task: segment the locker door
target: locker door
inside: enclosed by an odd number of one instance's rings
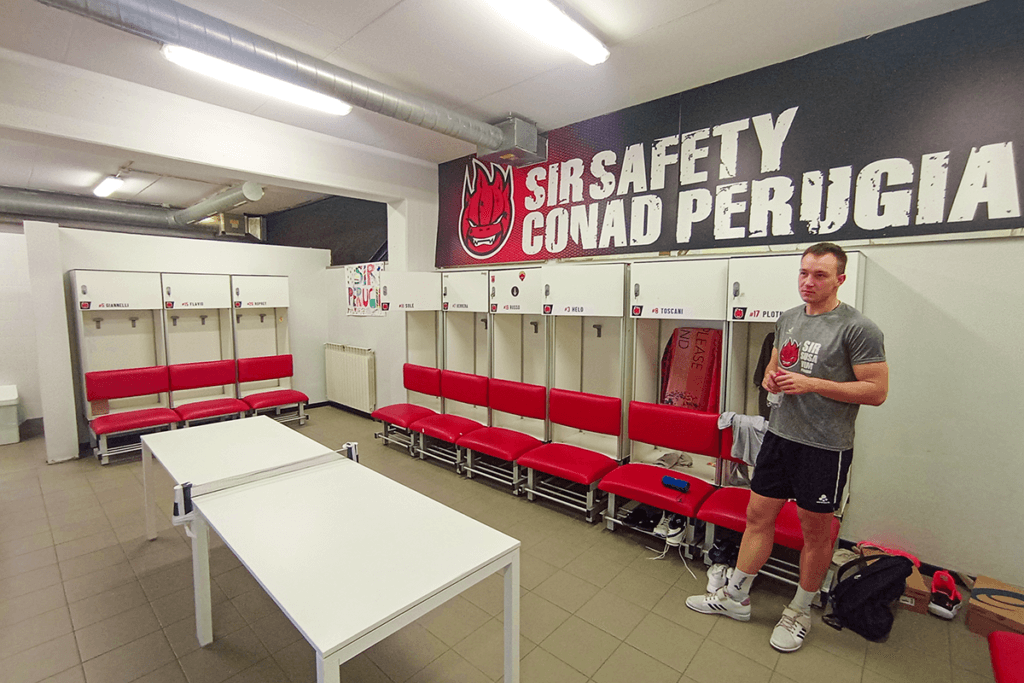
[[[734,258],[729,260],[729,307],[731,320],[739,322],[774,322],[783,311],[802,304],[798,289],[798,279],[801,254],[787,255]],[[863,289],[863,254],[859,252],[848,252],[848,261],[846,269],[846,280],[839,290],[839,300],[860,308]]]
[[[169,309],[197,308],[212,309],[231,308],[231,287],[230,276],[224,275],[190,274],[173,274],[163,273],[161,277],[164,308]]]
[[[705,320],[727,320],[727,288],[730,261],[726,259],[664,262],[636,263],[630,267],[630,316],[636,318]]]
[[[584,266],[546,266],[541,268],[542,272],[544,315],[552,315],[620,317],[624,316],[624,288],[625,264],[591,264]]]
[[[524,268],[520,269],[490,271],[490,311],[496,314],[516,313],[523,314],[542,314],[542,286],[541,268]]]
[[[438,311],[442,309],[441,292],[441,274],[437,272],[402,272],[384,271],[381,275],[381,297],[383,311],[406,311],[421,310]]]
[[[442,309],[448,311],[488,312],[488,271],[473,271],[469,272],[442,273]]]
[[[231,276],[232,287],[235,308],[287,308],[289,304],[288,276]]]
[[[72,271],[72,281],[78,310],[110,309],[115,310],[158,310],[162,308],[160,273],[136,272],[92,271]]]

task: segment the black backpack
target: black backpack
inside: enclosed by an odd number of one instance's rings
[[[824,622],[838,630],[848,628],[869,640],[876,642],[884,641],[888,636],[894,620],[892,605],[904,593],[907,579],[911,574],[914,566],[911,560],[903,556],[880,555],[852,560],[841,567],[837,574],[837,583],[828,598],[833,610],[823,618]]]

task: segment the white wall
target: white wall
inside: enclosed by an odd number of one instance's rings
[[[17,385],[20,400],[19,421],[42,417],[42,406],[36,369],[37,361],[33,310],[32,306],[26,240],[21,230],[10,232],[0,226],[0,385]]]

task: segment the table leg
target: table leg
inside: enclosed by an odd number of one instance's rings
[[[319,651],[316,655],[317,679],[317,683],[340,683],[340,663],[336,657],[329,657],[325,658]]]
[[[502,570],[504,581],[504,683],[519,683],[520,657],[520,554],[517,548],[510,564]]]
[[[152,477],[153,461],[153,453],[144,441],[142,443],[142,461],[144,504],[144,510],[147,538],[153,541],[157,537],[153,507],[155,502],[152,489],[153,487]]]
[[[192,546],[193,571],[195,596],[196,632],[200,646],[205,646],[213,642],[211,587],[209,560],[209,533],[207,524],[200,514],[196,513],[195,517],[191,524],[193,533]]]

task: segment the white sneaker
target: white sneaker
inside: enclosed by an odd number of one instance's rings
[[[706,593],[713,593],[727,585],[733,571],[732,567],[723,563],[714,564],[707,570],[708,581],[706,589]]]
[[[669,534],[669,523],[672,516],[667,512],[663,512],[661,519],[654,529],[653,531],[654,535],[660,538],[666,538]]]
[[[686,527],[686,522],[685,518],[677,514],[671,516],[668,526],[668,531],[665,537],[668,546],[676,547],[681,545],[684,539]]]
[[[724,615],[738,621],[749,621],[751,612],[749,596],[742,602],[735,601],[727,595],[724,587],[712,593],[686,598],[686,606],[691,609],[700,613]]]
[[[791,609],[788,607],[783,610],[783,615],[773,631],[770,641],[771,646],[780,652],[792,652],[798,650],[802,645],[811,626],[811,614]]]

